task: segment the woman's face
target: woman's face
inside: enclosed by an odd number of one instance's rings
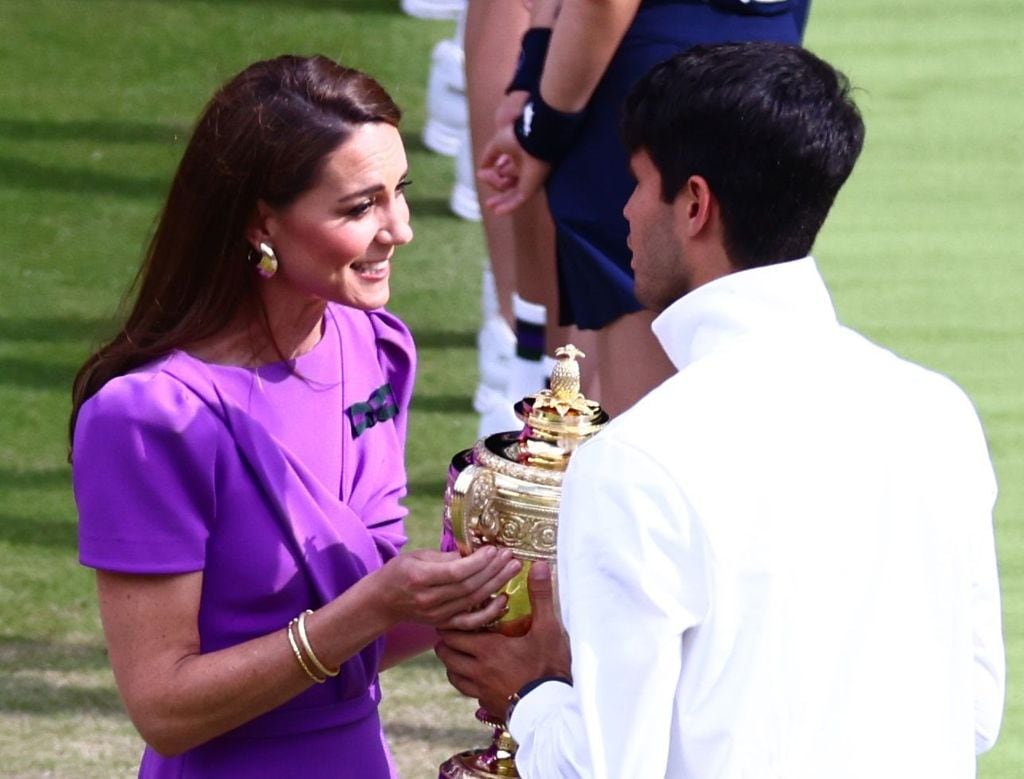
[[[260,228],[253,237],[270,245],[278,256],[279,271],[265,282],[265,298],[271,303],[275,297],[331,301],[365,310],[382,307],[389,301],[391,260],[395,247],[410,241],[413,237],[404,190],[407,185],[408,164],[398,129],[386,123],[368,123],[357,127],[346,141],[327,156],[319,181],[285,209],[273,209],[260,204]]]

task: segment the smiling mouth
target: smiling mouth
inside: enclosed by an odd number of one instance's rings
[[[362,276],[369,276],[374,277],[382,275],[388,271],[390,260],[386,258],[378,261],[363,261],[354,263],[350,266],[352,270]]]

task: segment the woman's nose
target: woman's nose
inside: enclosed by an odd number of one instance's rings
[[[387,223],[383,225],[379,235],[381,241],[389,244],[398,245],[406,244],[412,240],[413,234],[408,207],[394,209]]]

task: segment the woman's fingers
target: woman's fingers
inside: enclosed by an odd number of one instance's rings
[[[509,550],[502,550],[488,566],[465,579],[436,587],[432,595],[436,600],[435,618],[444,620],[463,612],[476,611],[481,603],[492,607],[488,600],[519,572],[522,566],[521,562],[511,557]],[[496,618],[500,614],[494,614],[480,624],[484,624]]]
[[[487,627],[502,617],[508,610],[506,595],[498,595],[487,599],[477,610],[463,611],[458,613],[439,625],[443,630],[474,631]]]
[[[502,216],[507,215],[515,211],[526,199],[524,195],[517,189],[513,189],[508,192],[497,195],[487,198],[485,205],[497,215]]]
[[[486,616],[480,618],[464,617],[458,622],[474,629],[498,617],[502,606],[497,606],[489,599],[521,570],[521,563],[513,557],[511,550],[492,547],[484,547],[469,555],[461,558],[457,553],[445,553],[429,550],[417,550],[396,558],[398,568],[392,591],[407,604],[405,608],[410,618],[436,625],[443,624],[461,613],[478,611],[481,604],[487,609]]]

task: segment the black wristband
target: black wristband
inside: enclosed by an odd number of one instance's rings
[[[539,88],[534,90],[514,125],[514,133],[521,147],[532,156],[543,161],[554,164],[561,160],[572,147],[584,118],[584,112],[568,113],[552,108],[540,97]]]
[[[515,72],[509,86],[505,89],[506,94],[516,91],[523,91],[532,92],[538,87],[551,37],[551,28],[537,27],[528,29],[523,35],[520,52]]]
[[[509,696],[505,714],[505,722],[506,727],[510,721],[515,708],[522,698],[537,687],[547,682],[559,682],[567,685],[572,686],[572,681],[567,677],[556,675],[551,675],[538,678],[524,684],[517,692]]]

